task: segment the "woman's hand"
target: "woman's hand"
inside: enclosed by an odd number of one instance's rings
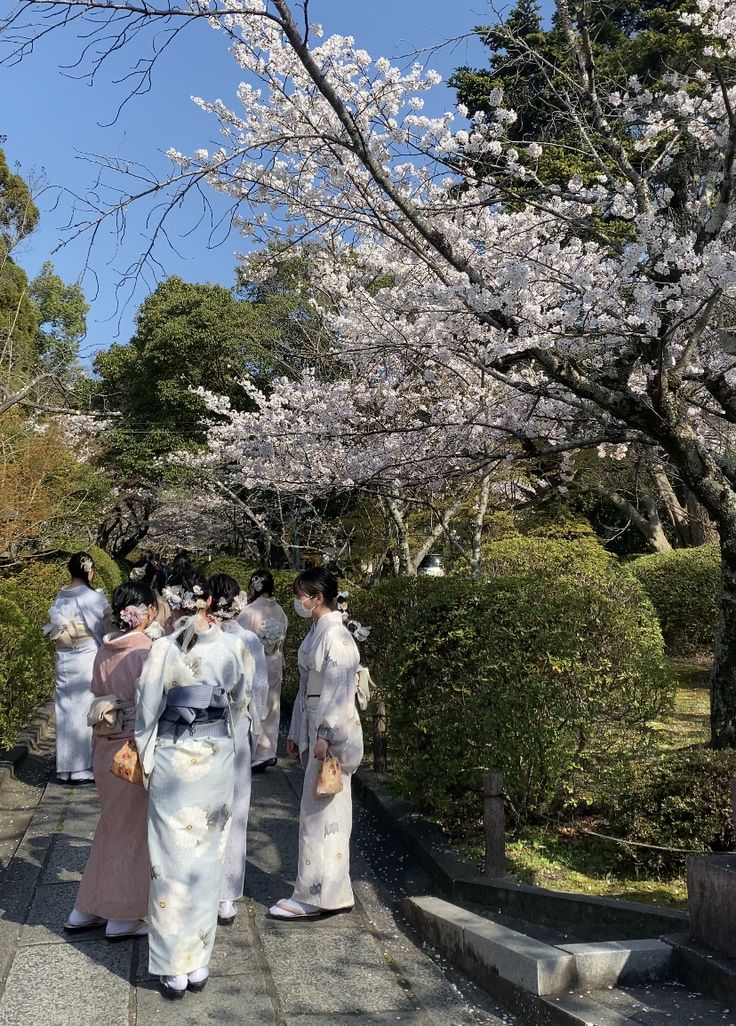
[[[286,746],[287,754],[293,758],[298,759],[299,755],[299,747],[293,740],[289,739],[286,742]]]
[[[322,761],[327,757],[329,745],[327,741],[323,738],[318,738],[315,745],[314,752],[314,756],[317,760]]]

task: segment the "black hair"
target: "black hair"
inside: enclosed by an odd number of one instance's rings
[[[91,570],[94,570],[94,562],[91,555],[85,551],[80,551],[73,554],[68,561],[68,570],[72,578],[84,581],[88,588],[93,589],[90,577]],[[86,565],[89,569],[84,569]]]
[[[123,632],[131,630],[130,625],[120,617],[121,612],[128,606],[137,606],[142,605],[149,606],[155,606],[155,598],[154,593],[150,585],[142,580],[138,581],[128,580],[114,589],[112,596],[112,623]]]
[[[199,599],[205,600],[211,596],[211,590],[209,582],[203,575],[196,571],[191,571],[182,577],[180,586],[183,593],[189,592],[195,596],[195,601]],[[196,615],[198,610],[182,607],[182,611],[184,615]],[[183,647],[183,638],[186,631],[180,631],[177,638],[177,643]],[[196,643],[197,637],[194,633],[186,651],[189,651]],[[199,590],[195,593],[195,588]]]
[[[301,592],[311,597],[321,595],[328,606],[334,607],[339,588],[338,579],[331,573],[320,567],[313,567],[301,572],[294,581],[293,590],[295,594]]]
[[[263,569],[259,569],[252,574],[249,581],[248,590],[250,591],[253,582],[255,578],[259,578],[263,583],[261,590],[255,593],[255,597],[265,594],[273,596],[275,589],[275,584],[273,576],[269,570]]]
[[[233,600],[240,594],[241,590],[239,582],[229,574],[219,573],[209,579],[209,584],[212,600],[212,612],[215,616],[219,614],[231,612]]]
[[[171,586],[177,585],[183,587],[185,579],[191,577],[194,572],[192,569],[189,557],[185,552],[179,552],[174,558],[172,566],[172,572],[168,579],[167,583]],[[192,590],[186,588],[183,590]]]

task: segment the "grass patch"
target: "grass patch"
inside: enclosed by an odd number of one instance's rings
[[[507,869],[517,881],[560,891],[636,901],[667,908],[684,909],[687,903],[686,879],[684,873],[668,880],[621,876],[610,869],[614,861],[611,843],[579,834],[573,828],[527,827],[507,844]],[[480,866],[483,858],[482,845],[467,844],[460,847],[461,852]]]
[[[525,827],[514,839],[507,842],[507,861],[509,872],[520,882],[557,890],[641,902],[661,907],[684,909],[688,903],[685,871],[670,879],[622,876],[615,869],[615,843],[586,835],[583,831],[587,828],[603,833],[609,833],[605,821],[591,819],[561,826]],[[662,752],[704,744],[709,739],[709,685],[710,657],[671,660],[678,683],[673,711],[668,717],[654,724],[657,746]],[[461,845],[460,850],[479,866],[483,859],[482,840]]]

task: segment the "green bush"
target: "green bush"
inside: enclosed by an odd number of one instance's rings
[[[48,611],[60,588],[70,580],[67,566],[68,556],[57,556],[29,560],[20,567],[14,566],[8,568],[7,575],[0,580],[0,593],[4,594],[17,604],[20,608],[39,629],[48,621]]]
[[[432,812],[455,834],[471,833],[477,828],[483,772],[501,771],[511,806],[519,820],[568,799],[579,773],[628,757],[640,747],[647,723],[671,704],[673,691],[664,658],[662,638],[654,611],[634,580],[619,572],[600,577],[556,578],[537,573],[500,578],[487,586],[447,578],[416,581],[396,619],[394,640],[382,658],[387,677],[381,682],[387,694],[389,755],[393,777],[404,795]]]
[[[208,561],[206,557],[192,560],[192,565],[208,578],[221,573],[227,574],[235,578],[240,583],[242,590],[246,589],[251,575],[259,566],[246,558],[221,555],[217,555]]]
[[[38,706],[53,694],[54,678],[53,648],[41,638],[38,628],[9,597],[10,589],[5,582],[0,599],[0,748],[10,748],[16,741],[21,728],[33,714]]]
[[[484,549],[483,568],[483,579],[488,580],[507,575],[537,573],[556,577],[562,575],[574,577],[607,574],[616,569],[617,561],[594,537],[570,541],[558,538],[519,536],[493,542]]]
[[[644,556],[629,564],[630,569],[648,594],[657,612],[668,651],[674,655],[690,655],[712,650],[716,627],[719,617],[718,600],[720,585],[720,554],[717,545],[710,544],[695,548],[678,550]]]
[[[732,820],[730,784],[736,773],[736,751],[695,748],[675,750],[665,754],[655,761],[648,760],[632,763],[629,778],[614,800],[610,818],[611,830],[618,836],[664,848],[721,851],[732,850],[736,841]],[[664,873],[683,870],[685,854],[635,847],[620,848],[620,860],[627,868],[631,866]]]
[[[94,562],[95,568],[95,578],[92,585],[96,588],[101,588],[110,600],[113,590],[123,581],[120,569],[111,556],[102,549],[96,546],[91,546],[88,550]]]

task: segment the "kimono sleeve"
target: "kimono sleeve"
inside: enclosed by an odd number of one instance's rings
[[[308,670],[300,666],[300,682],[298,692],[293,706],[288,739],[298,745],[300,744],[302,723],[304,715],[304,707],[308,674]]]
[[[254,659],[254,674],[250,708],[253,734],[257,737],[261,734],[261,723],[267,703],[269,687],[267,666],[264,648],[258,639],[255,639],[250,649]]]
[[[347,742],[350,725],[349,707],[354,688],[358,661],[355,646],[351,639],[339,631],[326,639],[322,670],[322,688],[317,713],[317,736],[331,742]]]
[[[176,682],[177,672],[185,669],[179,648],[165,637],[153,642],[135,687],[136,713],[135,740],[141,761],[146,787],[155,762],[155,746],[158,734],[158,723],[166,704],[166,691]]]
[[[248,714],[255,670],[255,662],[253,657],[239,637],[231,636],[233,644],[233,652],[236,662],[234,677],[236,678],[234,685],[230,692],[231,710],[233,722],[237,722],[243,714]]]

